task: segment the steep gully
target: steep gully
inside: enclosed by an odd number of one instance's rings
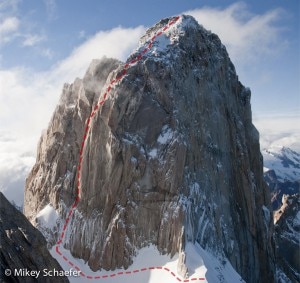
[[[128,270],[128,271],[114,273],[109,275],[95,276],[88,275],[82,272],[78,266],[77,266],[70,260],[65,256],[64,256],[60,250],[60,246],[65,236],[65,233],[69,224],[70,219],[81,198],[81,175],[83,159],[83,152],[85,148],[87,138],[90,132],[90,125],[97,111],[102,107],[106,100],[112,88],[114,88],[119,81],[125,76],[128,68],[140,61],[143,57],[151,48],[155,39],[160,36],[181,18],[177,16],[170,20],[167,24],[156,33],[154,34],[146,48],[136,55],[136,57],[124,65],[123,69],[120,75],[111,81],[105,92],[96,105],[92,111],[89,117],[86,122],[83,138],[81,145],[79,158],[77,180],[76,184],[77,188],[76,195],[74,202],[67,216],[66,220],[59,238],[56,244],[55,249],[56,253],[65,261],[72,267],[79,271],[81,276],[90,279],[99,279],[112,278],[112,277],[136,274],[136,273],[141,272],[157,270],[163,272],[168,272],[172,276],[179,282],[190,282],[203,281],[206,279],[201,277],[199,278],[182,279],[174,272],[168,268],[159,266],[157,267],[145,267],[141,269],[137,269],[132,271]]]

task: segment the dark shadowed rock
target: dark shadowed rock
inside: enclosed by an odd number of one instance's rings
[[[46,282],[50,283],[59,282],[70,282],[66,277],[43,277],[42,269],[62,271],[61,267],[56,260],[52,257],[47,249],[47,244],[41,233],[34,227],[30,223],[22,213],[20,212],[12,205],[8,201],[0,191],[0,272],[0,282],[6,283],[11,282],[29,283],[34,282]],[[4,272],[6,269],[10,269],[14,274],[14,270],[42,271],[37,280],[29,276],[16,276],[13,274],[10,276],[6,276]]]

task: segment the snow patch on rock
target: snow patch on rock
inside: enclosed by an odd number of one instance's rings
[[[59,215],[58,213],[51,204],[48,204],[37,214],[36,219],[39,224],[40,225],[46,228],[52,229],[52,228],[56,226],[57,221],[59,217]]]

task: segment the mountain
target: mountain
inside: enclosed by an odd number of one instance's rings
[[[271,193],[271,200],[274,211],[275,210],[279,209],[282,205],[281,201],[284,195],[292,195],[300,192],[300,154],[297,152],[287,147],[276,146],[268,149],[263,149],[262,153],[264,160],[264,177],[270,189]]]
[[[66,276],[48,276],[48,275],[54,275],[54,270],[60,275],[63,271],[58,263],[50,254],[47,248],[47,244],[41,233],[29,223],[25,216],[12,205],[4,196],[0,191],[0,194],[0,262],[0,283],[19,282],[25,283],[36,282],[61,282],[69,282]],[[6,276],[5,273],[8,269],[13,273],[9,276]],[[33,272],[29,277],[26,272]],[[40,271],[39,275],[36,271]]]
[[[284,182],[285,180],[294,181],[300,181],[300,154],[292,149],[282,146],[284,147],[272,147],[268,149],[263,149],[262,152],[264,160],[264,171],[275,170],[277,178],[280,182]]]
[[[32,223],[41,230],[56,253],[68,263],[71,259],[62,253],[67,249],[73,258],[82,259],[94,272],[119,269],[130,269],[136,256],[146,247],[154,247],[161,256],[177,257],[178,280],[189,282],[189,277],[196,268],[189,264],[191,257],[190,250],[198,250],[197,266],[203,266],[208,252],[224,267],[217,271],[212,267],[203,273],[210,282],[239,282],[243,279],[227,279],[224,269],[233,267],[246,282],[275,282],[276,269],[272,238],[273,230],[270,195],[263,179],[263,167],[259,144],[259,135],[251,121],[250,90],[241,84],[224,46],[216,35],[207,31],[190,16],[181,16],[162,20],[147,31],[140,41],[138,49],[123,63],[113,59],[94,60],[83,79],[76,79],[73,84],[65,84],[60,100],[47,129],[40,139],[36,163],[27,179],[24,205],[25,213]],[[212,277],[213,272],[218,272],[218,276]]]
[[[273,216],[275,227],[274,238],[276,246],[276,260],[283,270],[288,276],[288,278],[281,278],[278,282],[299,282],[300,276],[300,267],[299,263],[300,253],[300,233],[299,235],[300,227],[300,158],[300,154],[288,147],[280,146],[272,146],[268,149],[261,150],[264,160],[264,178],[271,192],[271,201],[274,212]]]

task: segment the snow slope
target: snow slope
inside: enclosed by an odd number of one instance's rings
[[[285,180],[294,181],[300,180],[300,154],[290,149],[291,148],[276,146],[274,146],[267,149],[262,149],[262,153],[264,160],[264,170],[265,172],[272,169],[274,170],[276,174],[278,179],[282,182]]]
[[[102,278],[96,279],[88,279],[88,282],[119,283],[164,283],[187,282],[236,283],[244,282],[228,261],[224,260],[222,263],[212,255],[203,249],[197,244],[188,243],[186,247],[186,262],[189,272],[189,278],[184,279],[177,274],[176,270],[178,262],[178,254],[171,259],[168,255],[160,255],[155,246],[150,246],[139,250],[131,267],[127,270],[122,270],[95,272],[91,271],[89,267],[83,260],[74,258],[68,250],[60,248],[61,253],[69,260],[73,262],[86,276],[101,276]],[[72,267],[62,257],[58,255],[53,247],[50,252],[54,258],[56,258],[64,270],[69,271]],[[76,283],[87,282],[87,277],[69,277],[70,283]],[[132,273],[119,275],[116,273],[123,272],[131,272]],[[155,267],[155,269],[149,270],[148,267]],[[110,277],[112,274],[116,274],[116,276]],[[106,274],[108,278],[103,278]],[[144,267],[148,270],[143,271]]]

